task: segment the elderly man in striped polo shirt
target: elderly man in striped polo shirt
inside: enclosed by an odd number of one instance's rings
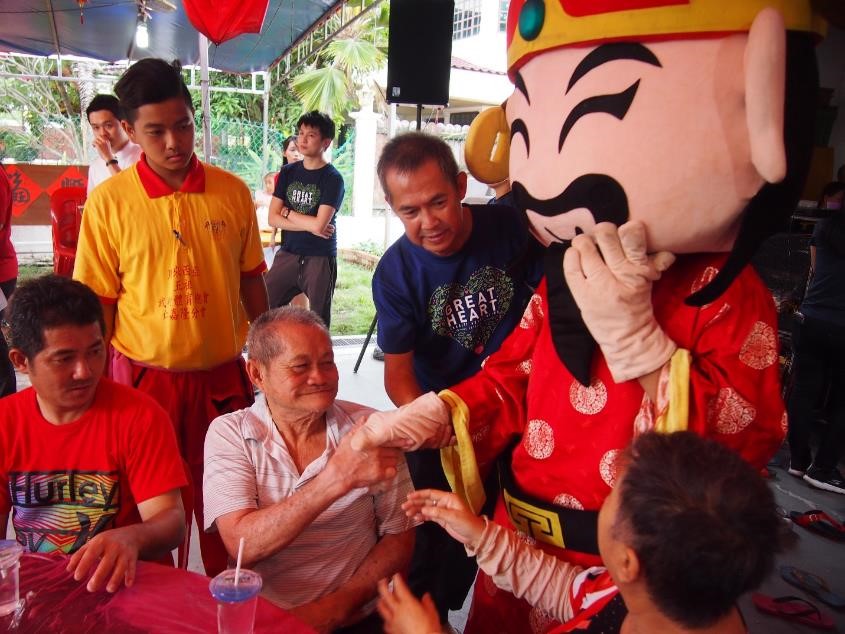
[[[294,306],[270,310],[252,323],[248,338],[249,359],[246,366],[251,380],[262,392],[252,407],[221,416],[212,422],[205,441],[205,531],[218,530],[231,557],[236,554],[240,537],[244,538],[243,564],[263,575],[263,596],[288,609],[321,632],[382,632],[379,617],[373,610],[377,581],[407,567],[413,547],[413,524],[399,507],[412,487],[403,456],[397,449],[380,449],[361,452],[351,449],[349,439],[356,419],[372,410],[350,402],[336,401],[338,375],[328,331],[318,315]]]

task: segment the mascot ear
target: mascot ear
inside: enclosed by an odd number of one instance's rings
[[[508,178],[509,143],[510,131],[508,127],[504,109],[499,106],[482,111],[473,121],[468,132],[465,144],[465,158],[468,170],[479,181],[488,184],[498,183]]]
[[[786,156],[784,142],[784,116],[786,49],[786,39],[783,18],[775,9],[767,8],[756,15],[749,32],[745,58],[746,115],[750,142],[751,160],[759,175],[768,183],[780,182],[786,176]]]

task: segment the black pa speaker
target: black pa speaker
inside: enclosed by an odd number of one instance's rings
[[[452,28],[454,16],[454,0],[390,0],[389,39],[387,82],[387,102],[392,103],[437,105],[448,105],[451,58]]]

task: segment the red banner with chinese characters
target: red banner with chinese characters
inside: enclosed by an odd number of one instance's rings
[[[39,165],[21,164],[4,164],[12,190],[12,223],[16,225],[50,225],[50,193],[61,187],[86,187],[88,166],[72,165]]]
[[[259,33],[261,29],[268,6],[270,0],[183,0],[183,5],[190,22],[197,30],[205,35],[213,42],[218,45],[243,33]]]

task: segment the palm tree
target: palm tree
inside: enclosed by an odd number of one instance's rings
[[[291,85],[294,91],[301,100],[305,111],[316,109],[327,113],[335,119],[342,122],[350,110],[357,105],[356,90],[369,79],[371,73],[379,68],[386,61],[386,31],[388,3],[384,2],[378,9],[347,30],[342,37],[331,41],[318,56],[313,66],[294,78]]]

